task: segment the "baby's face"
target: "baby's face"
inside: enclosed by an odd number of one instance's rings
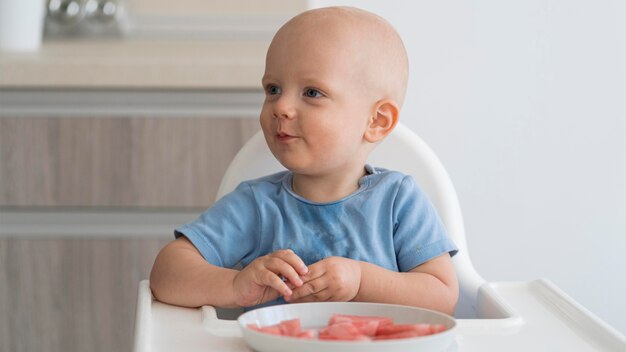
[[[268,50],[265,73],[262,81],[266,97],[260,117],[261,125],[268,145],[275,157],[287,168],[296,173],[314,175],[341,170],[351,164],[364,162],[367,154],[363,137],[376,100],[375,95],[369,92],[362,78],[363,67],[358,48],[359,43],[352,43],[328,37],[328,33],[322,30],[304,33],[297,28],[289,31],[279,32]]]

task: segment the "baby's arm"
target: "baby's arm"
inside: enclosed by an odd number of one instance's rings
[[[453,314],[458,298],[458,286],[455,272],[448,254],[446,253],[416,267],[409,272],[395,272],[370,263],[339,257],[330,257],[309,266],[309,274],[303,276],[304,285],[296,289],[288,301],[297,302],[322,301],[357,301],[401,304],[426,308]]]
[[[281,295],[291,295],[291,289],[281,280],[280,276],[287,278],[294,288],[302,284],[298,276],[306,272],[306,266],[291,250],[280,250],[258,258],[253,261],[241,271],[214,266],[206,261],[192,243],[185,237],[180,237],[163,248],[156,258],[150,277],[150,286],[155,297],[162,302],[189,307],[197,307],[203,305],[211,305],[221,307],[236,307],[256,305],[275,299]]]
[[[360,262],[362,270],[360,291],[354,300],[409,305],[436,310],[453,315],[458,299],[458,284],[455,271],[448,252],[422,264],[407,272],[394,272],[366,262]]]
[[[153,266],[150,278],[150,287],[155,298],[162,302],[189,307],[196,307],[208,304],[223,307],[235,307],[233,288],[232,282],[237,274],[236,270],[222,268],[209,264],[190,241],[183,236],[165,246],[158,255]]]

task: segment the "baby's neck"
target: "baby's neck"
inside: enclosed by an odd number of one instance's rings
[[[344,171],[320,175],[313,175],[293,174],[292,183],[292,189],[295,193],[308,200],[319,203],[326,203],[339,200],[355,192],[359,187],[359,180],[366,174],[365,167],[348,171]]]

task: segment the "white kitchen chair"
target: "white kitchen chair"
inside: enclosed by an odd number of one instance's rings
[[[401,123],[395,130],[372,154],[368,162],[373,165],[396,170],[412,175],[433,202],[452,239],[460,249],[453,261],[459,282],[460,296],[455,315],[458,328],[456,342],[450,351],[562,351],[626,351],[626,337],[604,322],[571,298],[548,280],[541,279],[524,282],[486,282],[475,270],[470,260],[459,202],[450,178],[439,160],[423,140]],[[209,306],[194,309],[173,306],[156,301],[151,293],[148,280],[140,282],[136,314],[134,352],[145,352],[180,350],[195,351],[251,352],[243,341],[237,322],[232,320],[241,310],[222,310]],[[234,189],[241,181],[259,177],[284,169],[274,158],[266,145],[262,133],[258,132],[241,149],[229,165],[218,190],[217,199]]]

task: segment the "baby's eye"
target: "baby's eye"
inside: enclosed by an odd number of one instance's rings
[[[319,90],[312,88],[307,88],[304,92],[304,96],[311,98],[315,98],[322,97],[323,95]]]
[[[275,85],[268,85],[266,89],[267,93],[270,95],[276,95],[281,93],[281,88]]]

